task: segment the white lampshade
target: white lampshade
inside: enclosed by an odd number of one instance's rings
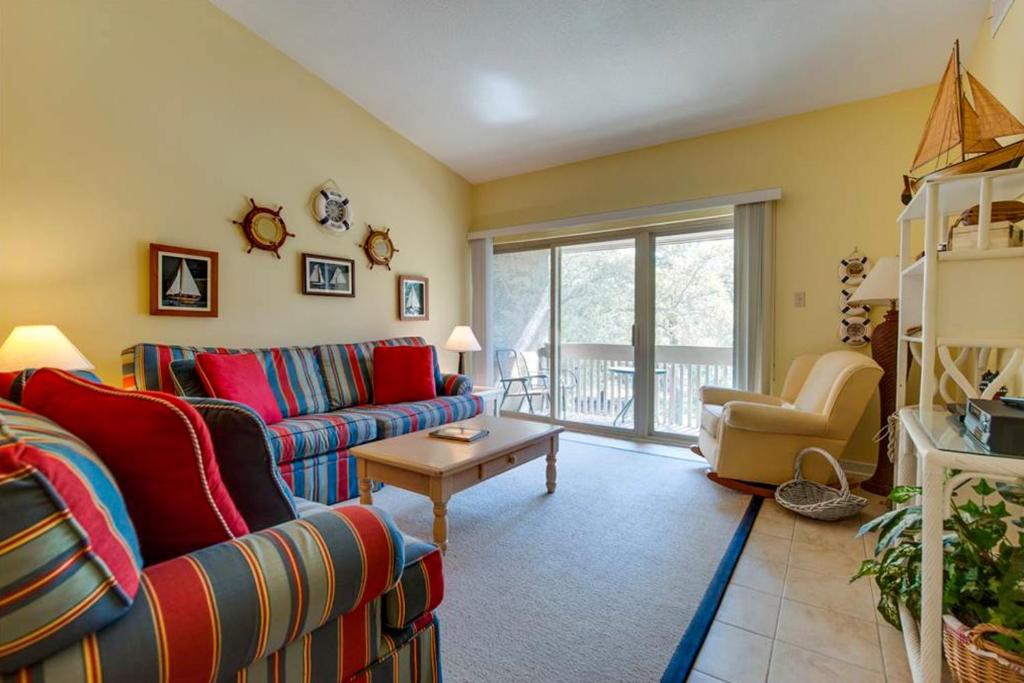
[[[482,350],[480,344],[469,326],[456,326],[453,330],[445,345],[446,350],[461,352],[469,352]]]
[[[0,348],[0,371],[14,371],[31,368],[49,367],[67,370],[92,370],[94,366],[67,338],[55,325],[27,325],[15,327]]]
[[[900,258],[892,255],[880,258],[848,301],[853,304],[884,304],[898,299],[899,294]]]

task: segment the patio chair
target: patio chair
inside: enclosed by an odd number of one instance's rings
[[[533,398],[540,397],[539,412],[543,413],[549,393],[548,374],[543,372],[535,373],[530,371],[524,355],[516,349],[495,349],[495,364],[498,370],[499,378],[499,383],[503,390],[501,401],[499,406],[503,407],[507,398],[520,398],[515,410],[520,413],[524,402],[527,404],[530,414],[536,414]]]

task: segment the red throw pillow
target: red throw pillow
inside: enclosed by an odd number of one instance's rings
[[[23,392],[23,406],[53,420],[88,444],[106,464],[120,487],[138,534],[145,564],[152,564],[249,533],[248,527],[221,480],[208,429],[197,411],[184,400],[164,393],[129,391],[92,383],[60,370],[42,369],[32,375]]]
[[[196,356],[196,371],[210,396],[234,401],[245,404],[257,412],[268,425],[279,423],[282,419],[280,408],[273,394],[265,369],[255,354],[229,354],[201,353]]]
[[[433,346],[376,346],[373,351],[373,385],[374,403],[380,405],[431,399],[436,398],[436,389],[433,360]]]

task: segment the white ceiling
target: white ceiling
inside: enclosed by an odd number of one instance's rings
[[[216,5],[470,181],[478,182],[875,96],[938,81],[955,37],[967,56],[989,6],[986,0],[427,0],[212,0]]]

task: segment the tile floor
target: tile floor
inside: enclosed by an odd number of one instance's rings
[[[873,581],[864,578],[851,585],[848,580],[871,549],[875,540],[854,538],[859,526],[885,509],[880,498],[873,496],[871,504],[855,519],[832,523],[819,522],[794,515],[766,499],[689,680],[694,683],[764,683],[804,683],[810,681],[828,681],[866,683],[909,683],[911,679],[901,633],[884,622],[876,612]]]

